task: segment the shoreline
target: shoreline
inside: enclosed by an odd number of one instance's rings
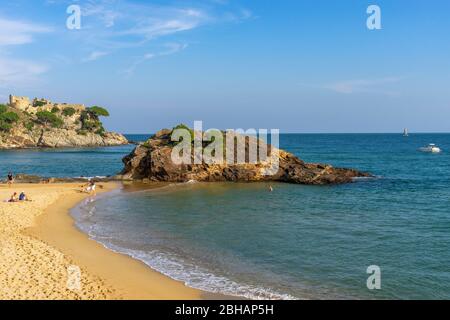
[[[129,256],[109,250],[101,244],[90,238],[76,227],[74,220],[70,214],[71,209],[89,196],[76,190],[80,184],[68,183],[59,184],[18,184],[9,189],[3,184],[0,188],[0,196],[4,197],[8,194],[19,189],[29,194],[34,201],[23,203],[0,203],[0,212],[4,213],[0,219],[1,243],[8,249],[8,242],[12,242],[12,250],[0,249],[1,260],[5,261],[0,268],[19,273],[12,275],[0,275],[0,298],[11,299],[118,299],[145,300],[190,300],[231,298],[222,295],[206,292],[188,287],[183,283],[170,278],[152,269],[144,263]],[[75,265],[81,269],[81,290],[70,291],[67,287],[67,268]],[[104,186],[100,193],[116,190],[120,184],[108,182],[99,184]],[[21,269],[33,269],[33,272],[22,272]]]
[[[86,148],[100,148],[105,147],[103,148],[114,147],[132,145],[136,145],[133,143],[125,143],[121,144],[117,144],[101,145],[97,145],[67,146],[54,147],[48,146],[49,147],[44,146],[36,146],[26,147],[28,146],[21,147],[23,146],[17,147],[0,147],[0,151],[20,151],[33,150],[31,151],[39,150],[37,151],[44,150],[62,150]]]

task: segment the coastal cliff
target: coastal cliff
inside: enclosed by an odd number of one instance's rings
[[[285,151],[276,149],[269,145],[266,145],[270,155],[266,160],[253,163],[234,164],[236,163],[208,164],[203,161],[201,164],[175,164],[172,159],[172,152],[175,145],[171,138],[173,130],[163,129],[147,141],[138,145],[130,154],[123,159],[125,167],[121,174],[120,178],[125,179],[176,182],[186,182],[192,180],[204,182],[232,181],[237,182],[275,181],[298,184],[319,185],[348,183],[359,177],[371,177],[370,174],[351,169],[335,168],[329,165],[306,163],[292,154]],[[249,142],[254,138],[246,137],[245,142],[245,151],[249,151]],[[276,169],[271,175],[266,172],[274,167],[274,163],[278,163]],[[236,150],[230,151],[229,146],[225,146],[225,152],[232,152],[236,155]],[[195,158],[192,153],[191,159]],[[263,143],[260,139],[259,143]]]
[[[35,148],[44,147],[48,148],[69,147],[107,146],[128,144],[127,140],[123,135],[105,130],[99,117],[110,116],[106,109],[96,106],[87,108],[83,105],[79,104],[53,103],[45,99],[35,99],[31,101],[26,97],[20,97],[10,96],[9,104],[0,104],[0,149]]]

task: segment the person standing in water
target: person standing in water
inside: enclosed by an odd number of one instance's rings
[[[269,191],[272,192],[273,192],[273,188],[270,184],[269,186]]]

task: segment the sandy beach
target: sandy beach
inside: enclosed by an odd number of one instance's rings
[[[5,185],[0,185],[0,299],[184,299],[214,298],[215,297],[198,290],[192,289],[153,270],[142,263],[127,256],[110,251],[77,230],[69,213],[70,209],[88,196],[80,192],[80,184],[16,184],[9,188]],[[12,192],[25,192],[33,201],[29,202],[9,203],[2,201],[9,198]],[[101,192],[112,190],[120,186],[113,183],[102,183]]]

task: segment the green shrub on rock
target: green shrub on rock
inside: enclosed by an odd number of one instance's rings
[[[82,125],[82,129],[89,131],[93,131],[98,129],[100,125],[100,123],[98,121],[94,120],[85,120]]]
[[[73,116],[76,112],[77,111],[73,108],[71,107],[67,107],[63,109],[62,114],[67,117],[69,117]]]
[[[92,106],[94,107],[87,108],[87,110],[88,112],[93,114],[98,117],[102,116],[104,117],[108,117],[110,115],[108,111],[104,108],[97,106]]]
[[[13,124],[17,122],[19,120],[19,116],[14,112],[2,112],[0,115],[0,131],[9,132],[12,128]]]
[[[60,127],[64,124],[63,120],[53,113],[52,113],[48,111],[40,111],[36,113],[37,119],[37,121],[45,126],[49,126],[49,125],[55,128],[59,128]]]
[[[9,132],[12,128],[12,124],[5,122],[4,122],[0,120],[0,131],[7,132]]]
[[[28,131],[32,131],[32,128],[33,130],[35,124],[33,123],[35,122],[33,122],[29,121],[31,122],[26,122],[25,121],[24,126]]]
[[[47,104],[43,101],[35,101],[34,103],[34,107],[41,107]]]
[[[11,123],[17,122],[19,119],[19,117],[17,113],[13,112],[5,112],[0,115],[0,119],[8,122]]]
[[[5,113],[7,111],[8,107],[6,105],[2,104],[0,104],[0,114]]]
[[[77,134],[84,136],[88,135],[87,134],[87,131],[82,129],[78,130],[77,129]]]
[[[105,132],[105,129],[102,127],[101,127],[95,131],[95,134],[102,136],[104,136]]]

